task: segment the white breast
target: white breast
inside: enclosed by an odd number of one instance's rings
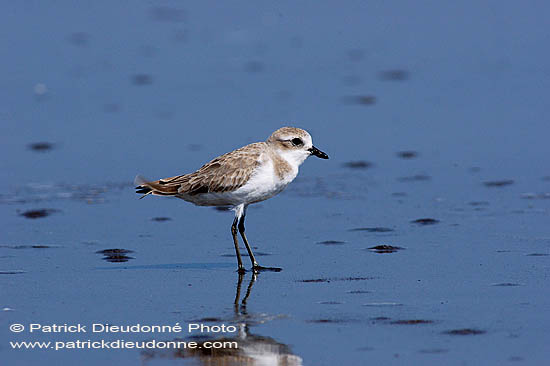
[[[296,176],[298,172],[298,169],[294,169],[290,174],[285,175],[282,179],[275,173],[274,164],[272,160],[268,158],[262,160],[262,162],[246,184],[234,192],[237,195],[241,196],[243,200],[242,203],[253,203],[262,201],[272,197],[282,191]]]

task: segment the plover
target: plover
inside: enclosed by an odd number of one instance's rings
[[[200,206],[231,206],[236,213],[231,228],[238,264],[239,273],[245,272],[240,253],[237,232],[241,235],[251,260],[253,271],[266,270],[280,270],[280,268],[263,267],[258,264],[245,234],[245,218],[248,205],[268,199],[283,191],[288,184],[294,180],[298,173],[299,167],[311,154],[323,159],[328,159],[328,155],[313,146],[310,134],[303,129],[292,127],[283,127],[273,132],[265,142],[259,142],[250,144],[220,156],[207,163],[193,173],[151,181],[147,181],[138,175],[136,179],[136,193],[143,194],[142,198],[148,195],[173,196]]]

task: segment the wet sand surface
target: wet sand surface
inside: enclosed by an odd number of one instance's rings
[[[546,91],[550,85],[548,35],[542,10],[519,4],[480,5],[472,1],[460,5],[376,4],[351,3],[347,6],[279,3],[277,7],[245,3],[212,7],[174,2],[126,6],[99,1],[82,8],[70,2],[57,8],[38,3],[11,3],[1,17],[11,52],[0,61],[6,77],[0,91],[2,132],[0,148],[4,186],[0,198],[1,359],[11,365],[104,364],[131,365],[394,365],[545,365],[548,359],[550,308],[550,177]],[[247,235],[261,265],[283,267],[283,271],[237,274],[230,230],[232,211],[197,207],[180,200],[151,197],[139,200],[131,183],[137,173],[153,178],[191,172],[211,158],[251,142],[262,140],[286,123],[307,129],[330,160],[307,159],[297,179],[279,196],[248,208]],[[9,341],[119,341],[237,342],[239,349],[144,349],[12,350]],[[91,332],[91,324],[183,326],[183,332]],[[88,333],[9,331],[10,324],[88,325]],[[196,323],[208,326],[235,326],[234,332],[187,332],[187,325]]]

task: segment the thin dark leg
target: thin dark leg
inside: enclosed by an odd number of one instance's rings
[[[236,254],[238,263],[238,272],[241,273],[245,273],[245,270],[243,265],[239,249],[239,246],[237,234],[237,228],[238,220],[235,216],[231,229],[232,234],[235,247]]]
[[[245,233],[245,228],[244,224],[245,218],[244,212],[239,221],[239,226],[238,224],[239,232],[244,242],[250,258],[252,264],[252,268],[254,272],[263,271],[261,270],[268,271],[273,271],[278,272],[282,270],[281,268],[273,267],[264,267],[259,265],[255,258],[246,236]]]
[[[251,248],[248,242],[247,238],[245,234],[245,228],[244,223],[245,219],[245,215],[243,214],[240,219],[238,225],[239,232],[244,242],[250,258],[252,265],[253,269],[260,266],[259,265],[255,258]]]

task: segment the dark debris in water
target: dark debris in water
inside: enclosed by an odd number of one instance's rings
[[[357,96],[346,96],[341,99],[344,104],[355,105],[370,106],[376,104],[377,99],[375,96],[371,95],[361,95]]]
[[[476,206],[474,207],[481,206],[488,206],[491,204],[487,201],[472,201],[467,203],[471,206]]]
[[[95,252],[98,254],[103,254],[104,256],[102,259],[108,262],[117,263],[126,262],[131,259],[135,259],[134,258],[127,255],[127,254],[132,253],[135,251],[124,249],[115,248],[113,249],[108,249],[97,251]]]
[[[416,319],[412,319],[410,320],[398,320],[390,322],[390,324],[399,325],[417,325],[428,324],[432,324],[435,322],[432,320]]]
[[[151,75],[147,74],[136,74],[131,77],[131,79],[133,84],[139,86],[150,85],[153,83],[153,79]]]
[[[26,218],[31,219],[43,218],[60,211],[56,209],[36,209],[34,210],[29,210],[22,213],[19,215]]]
[[[406,151],[400,151],[396,153],[397,156],[402,159],[412,159],[418,157],[418,152],[410,150]]]
[[[511,185],[514,183],[514,180],[510,180],[505,180],[487,181],[482,183],[487,187],[502,187],[506,186]]]
[[[393,232],[394,230],[390,228],[384,227],[359,227],[361,228],[357,228],[349,229],[349,231],[361,231],[373,233],[380,233]]]
[[[545,256],[549,256],[549,254],[545,253],[529,253],[531,254],[527,254],[527,256],[532,256],[536,257]]]
[[[312,279],[298,280],[295,282],[310,283],[327,283],[339,281],[360,281],[376,279],[373,277],[342,277],[340,278],[324,278]]]
[[[359,160],[357,161],[351,161],[343,163],[343,166],[347,168],[354,169],[366,169],[372,167],[373,165],[372,163],[364,160]]]
[[[55,144],[48,142],[33,142],[35,143],[30,143],[28,146],[29,149],[36,152],[47,152],[53,149],[55,145]]]
[[[154,217],[150,220],[152,221],[159,222],[163,222],[169,221],[173,220],[169,217]]]
[[[369,319],[371,322],[376,323],[383,322],[387,322],[392,319],[391,318],[383,316],[378,316],[380,317],[373,317]]]
[[[404,81],[408,80],[410,75],[409,71],[401,69],[392,69],[388,70],[382,71],[378,74],[380,80],[385,81]]]
[[[353,294],[366,294],[371,293],[371,291],[363,290],[351,290],[346,293]]]
[[[0,275],[8,275],[23,274],[27,272],[23,271],[17,270],[14,270],[10,271],[0,271]]]
[[[512,283],[507,282],[503,283],[496,283],[491,285],[491,286],[500,287],[512,287],[521,286],[521,285],[517,283]]]
[[[318,319],[306,320],[307,323],[327,324],[337,324],[348,323],[352,321],[348,319],[328,318],[320,318],[322,319]]]
[[[440,221],[436,219],[430,218],[419,218],[421,219],[417,219],[410,222],[416,224],[423,226],[429,225],[433,225],[439,223]]]
[[[508,359],[508,361],[516,362],[520,362],[524,360],[524,358],[520,356],[510,356]]]
[[[431,176],[424,174],[417,174],[415,175],[409,176],[399,177],[396,179],[400,182],[408,182],[423,181],[427,181],[431,180]]]
[[[443,334],[452,335],[458,335],[462,336],[467,335],[476,335],[485,334],[486,332],[487,331],[471,328],[466,328],[462,329],[458,329],[450,330],[442,332]]]
[[[404,248],[396,246],[386,245],[379,245],[372,247],[368,248],[369,250],[379,254],[383,254],[392,253],[405,249]]]
[[[0,248],[17,249],[42,249],[57,248],[57,246],[41,245],[0,245]]]
[[[323,241],[317,242],[317,244],[328,245],[342,245],[346,243],[345,241],[331,240],[327,240]]]
[[[366,303],[361,306],[372,307],[388,307],[403,306],[403,304],[402,303],[392,302],[369,302],[371,303]]]
[[[115,254],[125,254],[132,253],[135,251],[124,249],[120,249],[117,248],[113,249],[106,249],[98,251],[95,253],[100,254],[108,255]]]

